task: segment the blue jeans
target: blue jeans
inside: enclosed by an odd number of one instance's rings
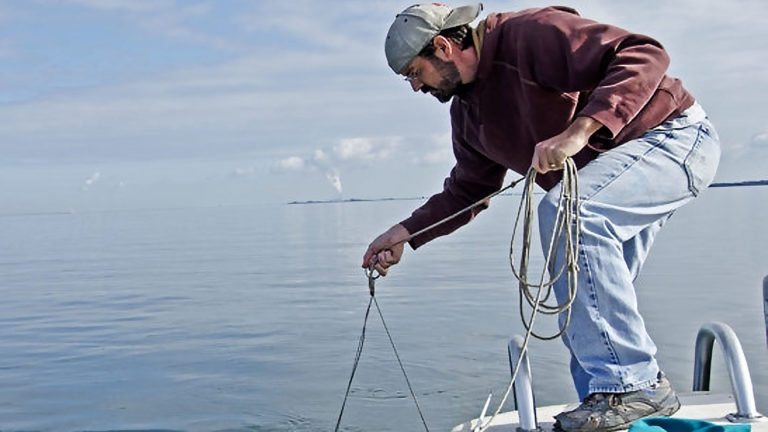
[[[655,358],[656,346],[648,334],[638,308],[633,283],[643,265],[656,234],[674,211],[694,198],[712,182],[721,155],[718,135],[700,105],[696,104],[678,116],[647,132],[642,136],[601,154],[579,171],[579,183],[581,230],[579,238],[579,268],[576,299],[573,304],[571,322],[562,339],[571,353],[571,373],[580,399],[597,392],[619,393],[643,389],[656,382],[659,369]],[[543,247],[548,248],[556,215],[560,189],[559,185],[546,194],[539,205],[539,228]],[[559,303],[566,301],[567,288],[564,276],[554,286]],[[562,263],[562,249],[557,255],[557,262]]]

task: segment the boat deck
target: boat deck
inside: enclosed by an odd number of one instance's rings
[[[737,411],[733,396],[726,394],[716,394],[709,392],[697,392],[679,395],[682,405],[681,409],[672,417],[698,419],[723,424],[734,424],[727,420],[726,416]],[[537,408],[537,414],[538,424],[542,432],[551,432],[555,415],[563,411],[575,408],[577,404],[569,405],[554,405]],[[518,411],[512,411],[499,414],[487,430],[489,432],[516,432],[519,426]],[[471,432],[478,420],[475,419],[469,422],[453,427],[452,432]],[[752,432],[768,432],[768,421],[751,423]]]

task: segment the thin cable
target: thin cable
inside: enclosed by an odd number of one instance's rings
[[[426,431],[429,432],[429,429],[415,394],[412,387],[409,379],[402,362],[397,349],[385,321],[380,309],[377,301],[375,297],[372,297],[375,305],[378,312],[387,335],[401,369],[405,378],[408,388],[416,406],[418,412]]]
[[[365,318],[361,334],[359,338],[351,375],[349,379],[344,398],[334,431],[338,432],[341,422],[345,406],[347,402],[354,376],[356,372],[362,352],[365,339],[366,328],[370,310],[374,297],[371,295],[365,314]]]
[[[372,302],[374,304],[378,313],[393,350],[398,363],[403,374],[408,388],[422,422],[426,431],[430,432],[422,411],[400,356],[375,296],[375,281],[379,276],[371,269],[366,269],[365,273],[368,278],[368,283],[370,294],[370,299],[366,311],[364,323],[361,335],[359,339],[358,347],[353,365],[352,371],[335,429],[338,432],[346,403],[350,392],[352,382],[359,363],[362,352],[368,318]]]
[[[511,182],[511,183],[506,186],[494,192],[458,211],[424,228],[389,246],[390,248],[397,245],[409,242],[416,237],[425,233],[467,212],[481,205],[504,192],[517,186],[522,181],[526,180],[525,176]],[[380,274],[376,271],[377,278]]]

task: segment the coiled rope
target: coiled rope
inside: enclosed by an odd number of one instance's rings
[[[533,192],[535,183],[536,171],[531,168],[525,176],[453,214],[411,235],[397,243],[405,243],[422,234],[486,202],[492,198],[516,186],[524,180],[525,187],[514,225],[509,254],[510,263],[514,276],[519,282],[521,319],[526,330],[523,346],[512,376],[504,395],[493,415],[485,422],[482,414],[472,432],[484,432],[500,412],[510,393],[527,350],[529,341],[531,336],[544,340],[550,340],[561,336],[565,331],[570,321],[570,307],[576,295],[576,281],[578,249],[579,223],[578,175],[576,166],[570,158],[565,159],[563,177],[555,222],[539,283],[533,284],[529,282],[528,268],[530,255],[533,214]],[[370,298],[366,311],[363,327],[346,391],[335,429],[338,432],[351,387],[362,353],[371,305],[375,305],[411,394],[424,427],[427,432],[429,429],[398,352],[375,296],[375,280],[381,276],[371,267],[364,270],[368,280]],[[566,317],[558,332],[551,336],[542,336],[532,331],[537,313],[552,314],[566,313]],[[565,273],[567,274],[568,298],[564,304],[545,304],[551,295],[554,284]],[[514,247],[520,221],[523,214],[523,244],[519,267],[515,267]],[[557,251],[563,241],[565,242],[565,260],[559,268],[555,267]],[[523,297],[532,309],[530,318],[526,321],[523,311]],[[535,297],[532,290],[536,291]],[[550,277],[546,278],[548,272]]]
[[[495,418],[501,411],[513,387],[526,353],[531,336],[544,340],[551,340],[561,336],[565,331],[570,321],[570,308],[576,296],[578,264],[579,212],[578,177],[577,168],[572,159],[566,158],[564,165],[563,176],[553,232],[545,256],[545,263],[537,284],[529,283],[528,268],[531,244],[533,212],[533,190],[536,173],[532,168],[527,174],[525,188],[515,221],[510,247],[509,259],[514,276],[519,282],[521,319],[526,331],[520,354],[505,393],[493,415],[486,422],[481,416],[472,432],[484,432],[489,428]],[[542,336],[534,333],[533,328],[536,317],[539,313],[550,314],[557,314],[565,312],[566,317],[558,332],[551,336]],[[554,283],[566,272],[568,295],[565,303],[550,305],[545,303],[551,296]],[[523,245],[519,268],[515,267],[514,246],[521,214],[525,214],[523,222]],[[558,248],[565,241],[565,260],[559,268],[555,267]],[[530,318],[526,321],[523,311],[523,297],[532,308]],[[532,293],[532,288],[536,290],[535,298]]]

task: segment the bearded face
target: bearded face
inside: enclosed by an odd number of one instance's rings
[[[439,74],[441,78],[436,88],[424,84],[420,90],[425,93],[429,93],[442,103],[447,103],[454,95],[458,93],[462,85],[459,71],[453,61],[444,61],[432,55],[428,60]]]

